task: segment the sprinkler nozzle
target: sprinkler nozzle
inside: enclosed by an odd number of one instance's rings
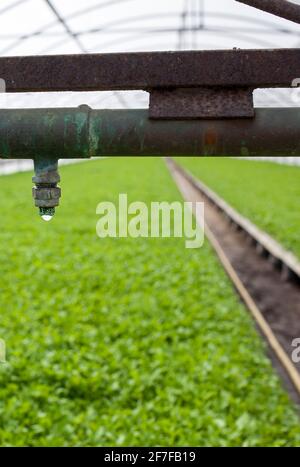
[[[50,221],[53,217],[55,213],[55,209],[54,207],[52,208],[39,207],[39,214],[43,220],[48,221]]]
[[[55,207],[59,205],[59,199],[61,195],[61,189],[56,184],[61,180],[58,171],[58,160],[55,161],[34,161],[34,166],[35,174],[32,180],[35,185],[33,188],[33,197],[35,202],[35,206],[39,208],[39,213],[43,220],[50,221],[55,213]]]

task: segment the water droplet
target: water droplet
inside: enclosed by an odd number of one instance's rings
[[[49,222],[53,217],[54,216],[48,215],[43,215],[41,216],[44,221]]]

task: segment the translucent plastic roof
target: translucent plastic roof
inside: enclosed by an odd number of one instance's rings
[[[231,0],[93,0],[0,0],[0,55],[7,55],[67,54],[72,53],[168,50],[247,48],[300,47],[300,29],[298,25],[246,6]],[[86,103],[94,107],[142,107],[147,105],[147,92],[108,93],[85,93],[25,94],[0,95],[0,107],[75,106]],[[255,100],[257,105],[295,105],[295,99],[290,99],[290,93],[284,90],[268,91],[256,91]]]

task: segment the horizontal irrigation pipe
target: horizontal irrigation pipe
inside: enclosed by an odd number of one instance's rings
[[[85,105],[77,108],[49,109],[18,109],[0,110],[0,159],[15,159],[56,160],[62,158],[85,158],[105,156],[250,156],[300,156],[300,108],[256,109],[254,119],[198,120],[150,120],[148,110],[93,110]]]

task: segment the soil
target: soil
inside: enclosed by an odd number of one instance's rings
[[[229,260],[274,333],[279,342],[290,358],[293,352],[292,341],[296,338],[300,338],[300,287],[298,282],[283,280],[281,273],[272,263],[269,259],[262,255],[244,232],[238,230],[222,212],[216,208],[214,204],[208,200],[177,170],[173,164],[167,164],[179,188],[184,194],[187,201],[205,201],[205,221],[208,226],[218,241]],[[268,354],[273,363],[283,380],[284,385],[293,399],[300,405],[300,396],[294,387],[281,364],[272,350],[268,346]],[[295,363],[296,367],[300,373],[300,363]]]

